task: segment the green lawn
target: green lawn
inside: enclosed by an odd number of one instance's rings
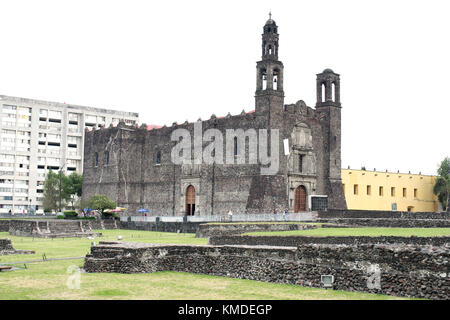
[[[52,261],[25,264],[28,268],[7,272],[0,272],[0,297],[7,300],[16,299],[181,299],[205,299],[226,300],[235,299],[239,300],[254,299],[345,299],[359,300],[364,299],[400,299],[391,296],[310,288],[293,285],[268,283],[223,277],[174,272],[159,272],[148,274],[81,273],[81,289],[69,289],[66,284],[69,277],[67,271],[70,266],[82,267],[83,259],[70,260]],[[7,232],[0,233],[0,238],[9,237],[13,242],[13,246],[17,249],[36,250],[36,255],[16,255],[0,256],[0,263],[23,261],[41,259],[44,252],[48,258],[74,257],[83,256],[89,251],[91,241],[108,240],[115,240],[120,233],[125,241],[166,243],[206,244],[208,239],[196,238],[194,234],[183,234],[125,230],[97,230],[105,235],[94,240],[82,238],[54,239],[38,239],[10,236]],[[18,267],[24,267],[24,264],[17,264]]]
[[[450,236],[450,228],[387,228],[365,227],[363,228],[321,228],[305,230],[282,231],[264,232],[254,232],[246,233],[243,235],[260,236],[318,236],[322,237],[331,236],[369,236],[373,237],[380,236],[403,236],[407,237],[412,236],[422,237],[439,236]]]

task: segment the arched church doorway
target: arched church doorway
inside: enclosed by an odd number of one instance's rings
[[[186,190],[186,215],[194,215],[195,211],[195,190],[194,186],[190,185],[189,185]]]
[[[307,197],[306,188],[302,185],[298,187],[297,188],[295,192],[294,212],[297,212],[306,211],[306,205]]]

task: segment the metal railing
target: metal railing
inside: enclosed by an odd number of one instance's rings
[[[129,221],[136,222],[156,222],[157,220],[161,222],[185,222],[183,221],[192,222],[269,222],[310,221],[314,220],[317,215],[317,212],[301,212],[299,213],[281,213],[243,214],[236,214],[230,215],[226,214],[218,215],[190,216],[148,216],[121,216],[120,220],[125,222]]]

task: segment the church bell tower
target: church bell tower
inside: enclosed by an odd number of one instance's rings
[[[283,79],[283,63],[278,60],[279,48],[279,42],[278,27],[269,13],[269,18],[264,25],[262,37],[262,60],[257,62],[257,76],[255,98],[255,111],[260,114],[267,113],[274,115],[282,113],[284,102]]]

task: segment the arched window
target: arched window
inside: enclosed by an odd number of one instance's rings
[[[156,158],[156,164],[161,164],[161,151],[157,151]]]
[[[321,88],[321,97],[322,101],[320,102],[325,102],[326,100],[326,88],[325,83],[322,83]]]
[[[272,87],[274,90],[278,90],[279,74],[279,70],[277,69],[276,68],[273,72],[273,78]]]
[[[106,151],[105,154],[105,161],[106,165],[109,165],[110,160],[110,156],[109,151]]]
[[[262,69],[261,72],[261,78],[262,86],[262,90],[266,90],[267,88],[267,74],[266,69]]]
[[[98,156],[98,152],[96,152],[95,155],[94,166],[97,167],[98,165],[98,160],[99,160]]]
[[[335,91],[335,84],[333,81],[332,86],[332,101],[335,102],[336,102]]]
[[[303,165],[304,155],[300,154],[298,159],[299,163],[298,161],[299,172],[302,173],[303,171]]]

